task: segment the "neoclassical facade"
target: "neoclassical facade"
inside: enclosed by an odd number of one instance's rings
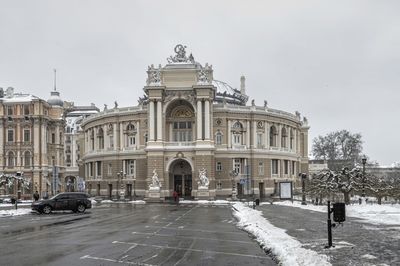
[[[233,193],[238,195],[255,194],[263,197],[277,192],[277,184],[281,181],[291,181],[296,189],[299,172],[308,172],[308,124],[305,118],[301,119],[299,112],[295,114],[269,108],[265,100],[264,106],[256,106],[253,99],[250,105],[246,105],[248,98],[246,94],[245,77],[241,78],[240,89],[235,89],[223,82],[214,80],[212,66],[207,64],[203,65],[195,61],[192,55],[187,56],[184,46],[178,44],[175,48],[176,55],[169,57],[167,65],[155,67],[152,65],[148,67],[148,78],[144,87],[145,96],[140,98],[137,106],[119,108],[116,102],[114,107],[88,117],[82,121],[82,173],[85,177],[87,190],[90,194],[114,198],[122,192],[129,197],[135,195],[148,197],[154,171],[159,175],[161,198],[170,197],[175,190],[183,197],[199,198],[199,172],[205,173],[209,181],[207,186],[209,198],[230,197]]]
[[[51,195],[64,190],[62,180],[65,172],[64,159],[64,129],[65,123],[63,117],[63,103],[59,97],[59,92],[55,90],[51,92],[51,98],[47,101],[30,94],[16,93],[11,86],[5,90],[0,87],[0,174],[15,175],[20,172],[31,185],[27,188],[23,187],[19,188],[15,185],[12,188],[0,187],[0,194],[12,194],[17,195],[17,191],[21,191],[21,197],[28,200],[36,189],[42,196],[46,191]]]

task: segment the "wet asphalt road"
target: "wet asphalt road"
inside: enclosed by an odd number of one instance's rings
[[[277,265],[245,232],[236,228],[234,219],[231,214],[230,206],[175,205],[159,204],[134,205],[126,204],[109,204],[97,206],[83,214],[75,214],[71,212],[64,212],[47,215],[32,214],[14,217],[0,218],[0,251],[1,265],[158,265]]]

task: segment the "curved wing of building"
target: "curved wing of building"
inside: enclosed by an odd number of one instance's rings
[[[299,113],[294,114],[269,108],[265,102],[264,106],[246,105],[248,98],[242,76],[240,89],[235,89],[224,82],[214,80],[212,66],[207,64],[203,65],[195,61],[192,55],[187,56],[184,46],[178,44],[175,48],[175,55],[168,58],[168,65],[155,67],[151,65],[147,69],[148,78],[144,87],[145,97],[139,99],[139,105],[125,108],[108,108],[83,120],[81,124],[83,132],[82,145],[83,151],[81,176],[85,176],[87,191],[93,195],[114,198],[139,196],[157,200],[172,196],[174,190],[183,197],[201,198],[206,199],[221,197],[225,198],[248,195],[269,196],[278,194],[278,182],[290,182],[297,188],[299,172],[308,172],[308,125],[306,119],[301,120]]]

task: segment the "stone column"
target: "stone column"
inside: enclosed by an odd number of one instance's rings
[[[202,104],[201,100],[197,100],[197,140],[202,140]]]
[[[250,121],[246,121],[246,147],[248,148],[252,147],[250,145],[250,133],[251,135],[250,126]]]
[[[205,109],[205,118],[204,120],[205,136],[204,138],[208,140],[210,139],[210,104],[209,100],[206,100],[205,103],[204,107]]]
[[[140,141],[141,137],[140,130],[140,123],[138,120],[136,123],[137,134],[136,135],[136,143],[135,141],[137,149],[140,149]]]
[[[282,142],[281,144],[282,136],[282,127],[281,123],[278,127],[278,136],[277,147],[280,148],[282,147]]]
[[[228,148],[232,148],[232,141],[231,136],[232,138],[231,134],[232,136],[231,129],[231,122],[232,121],[228,120],[228,128],[227,133],[228,141],[227,139],[228,144]]]
[[[161,100],[158,100],[157,103],[157,141],[161,141],[163,140],[162,131],[162,105]]]
[[[106,150],[110,147],[110,142],[107,130],[107,126],[105,125],[104,124],[102,128],[103,130],[103,141],[104,145],[103,149]]]
[[[113,138],[114,144],[113,142],[114,147],[113,148],[114,150],[118,149],[117,145],[118,145],[117,139],[118,141],[118,132],[117,134],[118,130],[117,132],[118,123],[114,123],[113,126]]]
[[[154,103],[151,99],[149,103],[149,105],[150,110],[149,111],[149,141],[154,141],[154,123],[155,118],[154,115]]]
[[[265,131],[264,129],[265,135],[265,143],[264,147],[265,149],[269,149],[270,145],[269,140],[269,136],[270,132],[269,123],[265,122]]]
[[[258,142],[257,137],[257,128],[256,121],[252,121],[253,125],[253,146],[254,148],[258,148],[257,144],[258,146],[257,140]]]
[[[94,139],[94,149],[92,150],[96,150],[94,151],[98,150],[98,146],[97,131],[98,130],[95,126],[93,129],[94,135],[93,133]]]
[[[123,129],[123,122],[120,122],[119,125],[119,137],[118,135],[119,140],[120,150],[123,150],[124,144],[124,140],[123,136],[124,138]]]

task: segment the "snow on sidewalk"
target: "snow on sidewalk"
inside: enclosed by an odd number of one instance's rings
[[[346,205],[346,216],[357,218],[363,218],[361,221],[370,223],[378,225],[400,225],[400,204],[390,205],[382,205],[374,204],[372,205],[369,204],[365,205]],[[274,202],[274,205],[280,205],[300,208],[319,212],[323,212],[327,213],[327,206],[317,206],[309,204],[307,205],[301,205],[301,203],[296,201],[293,202],[289,201],[284,201],[282,202]]]
[[[297,240],[287,234],[285,230],[275,227],[263,216],[261,211],[251,209],[242,203],[237,203],[233,205],[233,214],[238,220],[237,226],[242,229],[253,235],[263,248],[271,251],[271,252],[279,261],[280,265],[297,266],[319,266],[330,265],[328,256],[319,254],[316,252],[302,247],[302,244]]]
[[[15,210],[16,209],[4,210],[0,210],[0,217],[12,216],[16,216],[28,214],[32,212],[33,211],[29,208],[22,208]]]

